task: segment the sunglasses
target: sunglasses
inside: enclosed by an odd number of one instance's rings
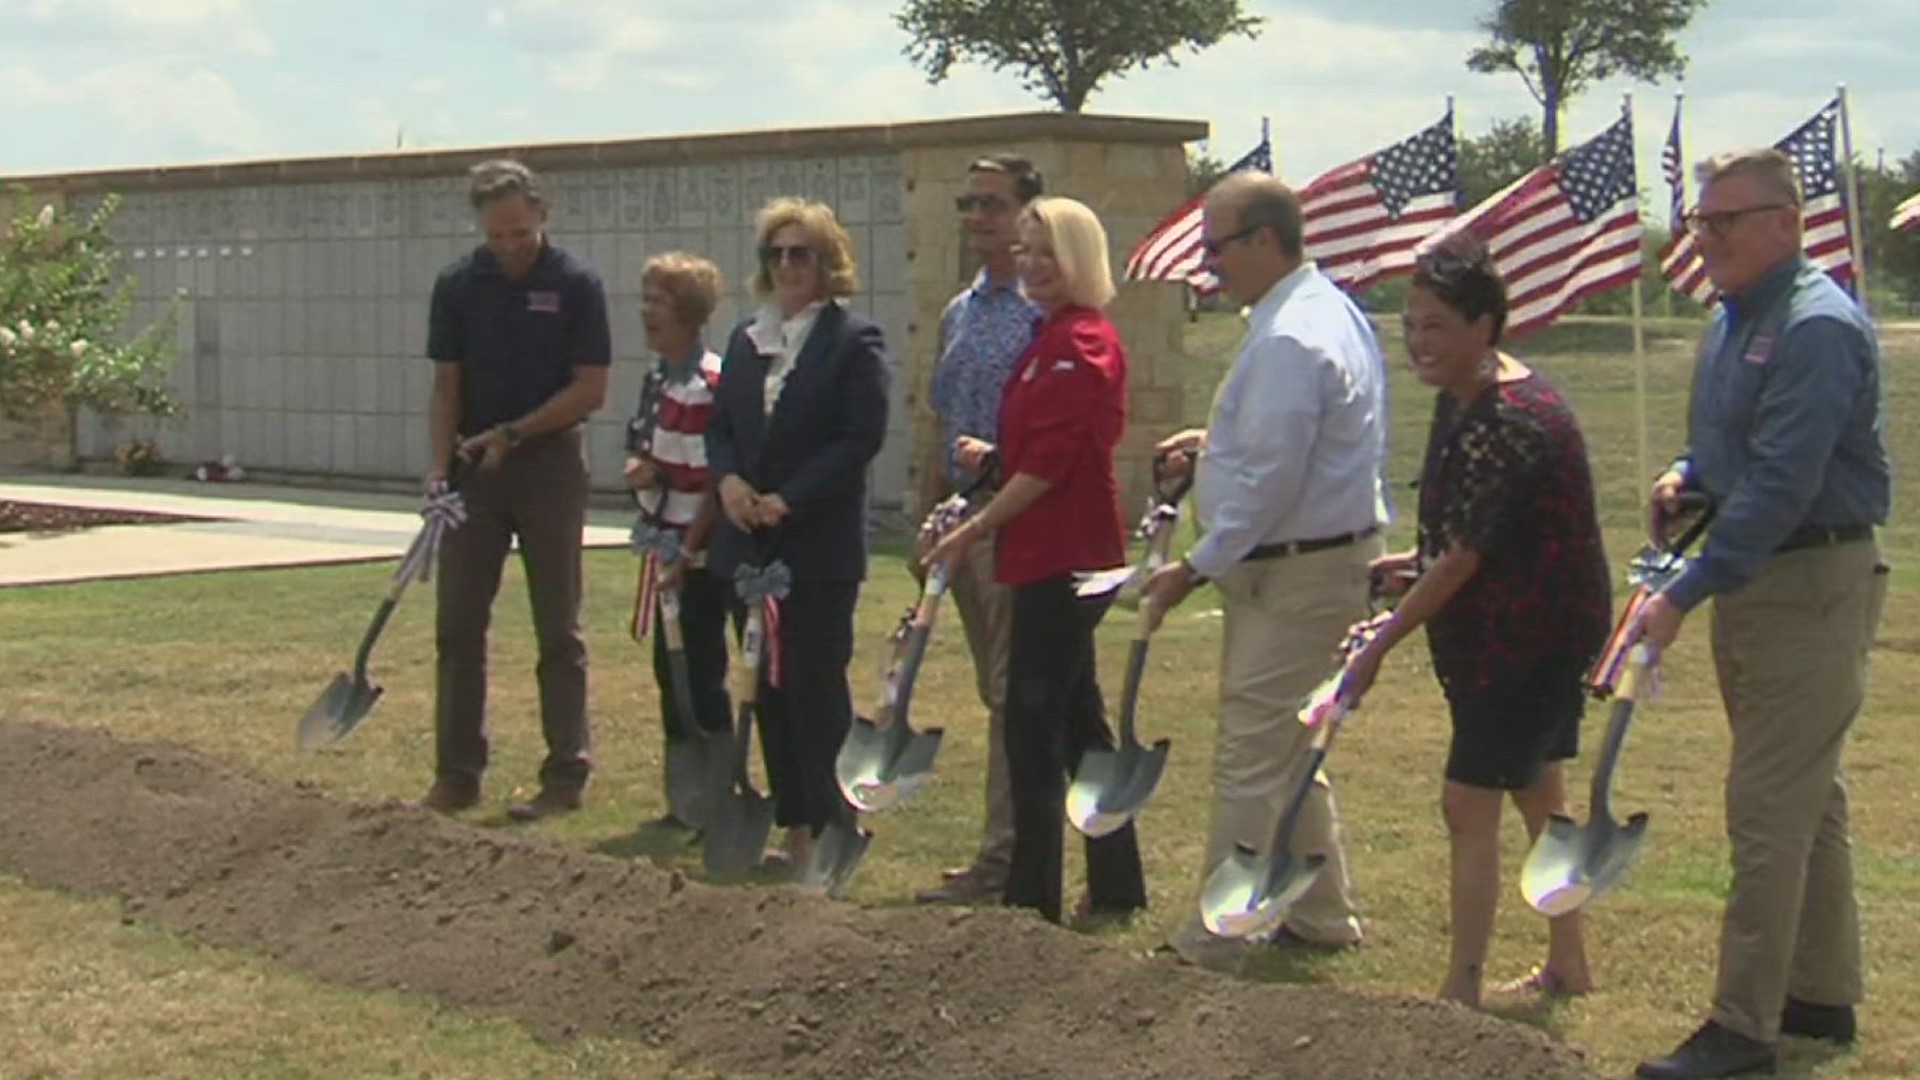
[[[957,211],[964,214],[976,211],[999,212],[1012,208],[1012,203],[1002,196],[995,194],[963,194],[955,198],[955,204]]]
[[[1789,208],[1789,204],[1774,203],[1716,212],[1703,212],[1696,208],[1683,215],[1683,224],[1693,235],[1710,234],[1716,238],[1724,238],[1740,219],[1748,215],[1765,211]]]
[[[1216,238],[1202,238],[1200,246],[1207,257],[1217,257],[1227,245],[1244,239],[1252,235],[1261,226],[1252,224],[1224,237]]]
[[[783,262],[796,266],[810,266],[815,260],[815,251],[806,245],[765,245],[758,249],[759,258],[765,265],[777,265]]]

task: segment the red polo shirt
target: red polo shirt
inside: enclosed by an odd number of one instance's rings
[[[999,420],[999,443],[1003,477],[1026,472],[1052,485],[1036,502],[1000,527],[996,548],[997,580],[1008,585],[1020,585],[1071,572],[1115,567],[1127,561],[1126,543],[1113,464],[1126,416],[1126,359],[1114,327],[1101,311],[1070,305],[1046,317],[1003,388]]]

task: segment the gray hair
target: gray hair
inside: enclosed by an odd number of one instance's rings
[[[493,159],[474,165],[469,171],[469,203],[477,210],[495,201],[521,195],[537,209],[546,205],[537,176],[524,164],[512,159]]]
[[[1784,204],[1796,207],[1802,206],[1802,197],[1797,170],[1791,158],[1776,148],[1769,147],[1723,153],[1701,162],[1695,169],[1696,180],[1702,188],[1718,180],[1740,176],[1750,177],[1772,198]]]

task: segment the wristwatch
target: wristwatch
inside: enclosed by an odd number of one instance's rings
[[[497,424],[495,430],[503,436],[509,448],[516,448],[522,444],[524,437],[516,427],[509,423]]]

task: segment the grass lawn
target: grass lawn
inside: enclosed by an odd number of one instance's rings
[[[420,593],[399,611],[374,664],[388,692],[371,719],[336,752],[304,757],[293,751],[293,724],[350,652],[384,585],[387,567],[352,566],[0,591],[2,716],[105,726],[124,737],[176,739],[286,781],[307,781],[349,800],[415,797],[430,781],[431,606]],[[116,922],[110,907],[0,883],[0,958],[16,976],[0,998],[0,1060],[30,1076],[179,1076],[205,1044],[237,1075],[475,1075],[567,1070],[586,1076],[660,1076],[637,1050],[597,1043],[544,1048],[501,1026],[442,1015],[415,1001],[363,998]],[[1651,812],[1651,834],[1631,882],[1596,908],[1593,938],[1603,992],[1579,1001],[1514,1013],[1584,1048],[1601,1071],[1617,1074],[1691,1030],[1709,995],[1727,865],[1720,799],[1728,743],[1698,618],[1668,661],[1665,696],[1641,711],[1619,779],[1618,810]],[[1421,645],[1400,650],[1333,756],[1357,892],[1372,926],[1369,948],[1337,957],[1275,963],[1262,977],[1425,995],[1439,985],[1446,953],[1446,844],[1437,806],[1447,721]],[[1915,595],[1915,486],[1903,473],[1885,546],[1896,576],[1874,661],[1872,701],[1850,747],[1856,851],[1871,966],[1862,1047],[1831,1060],[1792,1045],[1788,1066],[1828,1077],[1893,1078],[1920,1074],[1920,879],[1920,739],[1899,702],[1920,694],[1920,611],[1904,601]],[[1140,711],[1143,737],[1173,737],[1170,770],[1141,824],[1154,910],[1129,927],[1104,931],[1118,948],[1149,950],[1190,911],[1206,824],[1219,622],[1205,593],[1174,615],[1156,642]],[[877,839],[852,893],[859,904],[896,904],[970,854],[979,830],[984,727],[956,622],[937,635],[917,693],[919,719],[948,727],[938,778],[910,804],[876,818]],[[587,608],[598,765],[587,812],[546,827],[580,845],[615,848],[639,820],[658,813],[660,741],[649,666],[623,631],[633,588],[633,560],[619,551],[589,555]],[[1567,391],[1588,432],[1615,567],[1633,554],[1643,475],[1636,471],[1635,378],[1626,327],[1589,321],[1555,329],[1519,351]],[[540,752],[523,578],[511,568],[495,615],[492,773],[481,823],[499,823],[506,799],[531,788]],[[1649,337],[1650,426],[1655,463],[1679,445],[1693,325],[1658,322]],[[877,556],[861,612],[855,700],[873,700],[886,632],[913,594],[897,550]],[[1394,383],[1396,542],[1408,540],[1413,468],[1424,442],[1431,397],[1400,369],[1397,334],[1388,329]],[[1518,899],[1517,874],[1524,847],[1517,817],[1508,826],[1508,880],[1489,974],[1496,981],[1522,973],[1544,953],[1544,924]],[[1189,331],[1189,416],[1198,422],[1240,329],[1232,316],[1206,316]],[[1897,463],[1920,459],[1920,433],[1904,424],[1920,396],[1904,365],[1920,361],[1920,333],[1889,335],[1890,429]],[[1103,629],[1103,678],[1117,690],[1131,619],[1112,618]],[[104,1009],[129,1037],[79,1036],[63,1010]],[[1588,711],[1588,755],[1598,746],[1602,710]],[[212,1015],[188,1026],[183,1009]]]

